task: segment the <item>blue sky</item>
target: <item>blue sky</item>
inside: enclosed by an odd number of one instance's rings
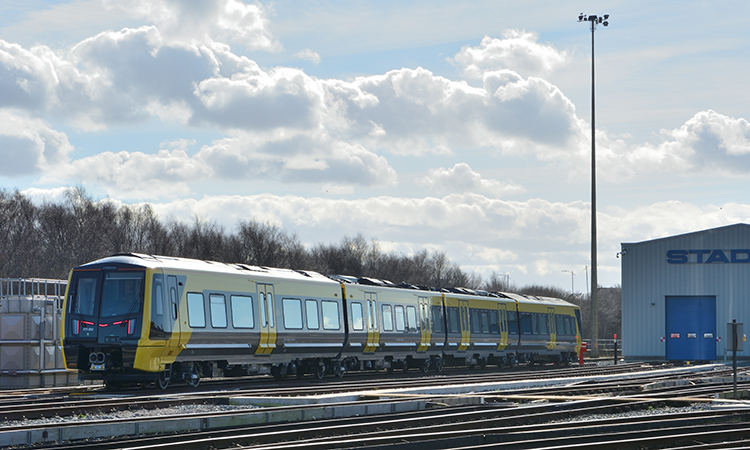
[[[745,2],[547,1],[393,1],[243,2],[238,0],[10,1],[0,4],[0,186],[23,191],[38,201],[59,199],[63,188],[81,185],[96,198],[127,204],[150,202],[163,219],[216,221],[230,230],[240,220],[252,218],[277,224],[309,245],[362,233],[388,251],[442,250],[469,272],[508,274],[514,283],[570,286],[570,270],[575,272],[576,291],[585,290],[584,267],[589,264],[591,35],[587,24],[577,22],[577,14],[610,14],[610,26],[596,31],[596,82],[599,249],[599,281],[606,286],[620,284],[619,244],[749,221],[750,126],[748,120],[750,7]]]

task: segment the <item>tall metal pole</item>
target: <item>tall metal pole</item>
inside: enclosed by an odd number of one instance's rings
[[[598,288],[597,269],[597,223],[596,200],[596,166],[595,111],[595,55],[594,38],[597,22],[608,27],[608,14],[601,17],[594,15],[584,16],[582,13],[579,17],[579,22],[584,21],[590,22],[591,30],[592,59],[591,68],[592,78],[591,109],[591,263],[592,267],[591,276],[591,297],[592,319],[592,357],[598,357],[598,311],[597,292]]]
[[[591,214],[591,262],[592,266],[591,287],[592,319],[592,329],[593,357],[598,358],[598,311],[597,292],[598,288],[597,271],[597,222],[596,199],[596,168],[595,123],[595,77],[594,40],[596,20],[592,20],[591,25],[592,59],[592,83],[591,106]]]

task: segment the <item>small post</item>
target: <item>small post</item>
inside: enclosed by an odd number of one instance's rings
[[[614,365],[617,365],[618,357],[618,349],[617,338],[617,334],[614,334]]]
[[[587,343],[582,341],[579,354],[579,366],[584,366],[584,355],[587,351]]]
[[[738,342],[737,323],[736,319],[733,319],[732,326],[733,332],[732,338],[733,346],[732,344],[733,366],[733,397],[736,401],[737,397],[737,350]]]

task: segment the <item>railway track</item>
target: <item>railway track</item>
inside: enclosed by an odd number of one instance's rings
[[[426,383],[443,385],[460,384],[498,383],[520,379],[533,380],[578,376],[594,376],[598,374],[629,373],[647,367],[640,364],[628,364],[616,366],[594,366],[549,370],[518,370],[504,372],[425,376],[416,372],[386,378],[361,376],[350,380],[341,380],[330,378],[322,380],[309,379],[284,382],[260,382],[253,380],[252,387],[246,388],[244,384],[222,381],[204,386],[199,390],[185,387],[175,387],[164,392],[154,389],[144,391],[136,388],[116,391],[107,391],[101,385],[86,392],[77,387],[66,395],[64,390],[41,390],[37,393],[27,390],[22,391],[17,396],[8,391],[1,397],[0,418],[6,421],[37,419],[75,415],[88,415],[92,412],[112,412],[132,409],[136,403],[139,409],[153,409],[185,404],[209,404],[218,405],[227,404],[229,397],[248,396],[302,396],[371,390],[375,386],[380,390],[391,389],[423,388]]]
[[[299,422],[290,424],[238,426],[225,430],[215,428],[205,431],[209,423],[239,423],[250,414],[247,410],[193,412],[172,417],[161,415],[136,419],[141,429],[148,430],[151,422],[170,420],[196,422],[199,432],[186,432],[157,437],[120,438],[110,443],[99,440],[92,443],[78,441],[71,444],[77,448],[94,445],[98,448],[210,448],[227,448],[242,445],[251,448],[375,448],[387,445],[414,445],[406,448],[422,448],[426,441],[431,448],[456,448],[466,442],[466,446],[498,444],[500,436],[505,443],[509,426],[515,430],[545,424],[555,429],[565,430],[564,419],[637,410],[644,411],[707,400],[714,392],[732,390],[726,383],[698,383],[708,375],[674,370],[672,377],[636,364],[601,368],[587,367],[561,370],[465,375],[418,376],[395,380],[336,380],[311,386],[272,386],[228,391],[211,391],[184,393],[172,392],[158,396],[114,396],[74,400],[65,413],[55,407],[55,401],[63,403],[72,399],[47,398],[48,402],[41,408],[22,410],[23,402],[0,407],[0,417],[13,412],[43,417],[85,414],[78,411],[118,411],[139,404],[146,408],[161,408],[179,405],[225,404],[229,397],[285,395],[289,396],[356,391],[378,385],[369,401],[356,404],[380,408],[387,404],[394,412],[399,410],[399,404],[418,401],[432,407],[440,405],[440,395],[387,394],[390,400],[376,399],[378,391],[414,389],[414,385],[439,384],[443,386],[508,382],[521,376],[525,380],[567,377],[605,377],[599,381],[576,382],[572,380],[564,386],[527,389],[515,388],[511,391],[480,394],[488,405],[395,413],[385,415]],[[5,426],[4,431],[25,433],[30,437],[29,444],[43,442],[50,444],[60,442],[65,429],[84,426],[78,422]],[[723,423],[742,423],[747,421],[745,409],[701,411],[703,420],[693,412],[691,426],[702,420]],[[696,383],[690,386],[667,386],[644,393],[636,387],[671,378]],[[265,413],[282,415],[293,411],[298,415],[321,408],[318,404],[304,407],[264,408]],[[88,427],[114,428],[135,422],[130,418],[86,422]],[[613,375],[639,370],[644,371],[627,380],[611,379]],[[439,447],[433,440],[451,442],[452,447]],[[709,375],[726,375],[726,371],[714,370]],[[684,399],[688,387],[694,398]],[[528,428],[533,433],[541,433],[540,429]],[[543,404],[528,403],[545,399]],[[101,390],[90,395],[99,397]],[[534,448],[530,447],[497,447],[502,448]],[[34,441],[32,436],[42,436]]]

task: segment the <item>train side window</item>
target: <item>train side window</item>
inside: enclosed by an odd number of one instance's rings
[[[259,307],[260,313],[261,327],[268,327],[267,314],[267,305],[265,296],[265,292],[259,292]]]
[[[508,330],[509,334],[513,334],[516,335],[518,334],[518,330],[517,313],[514,311],[509,311],[508,314]]]
[[[540,334],[549,334],[549,332],[548,315],[543,314],[539,314],[539,326]]]
[[[282,312],[284,325],[285,329],[302,329],[302,308],[300,299],[294,299],[284,298],[282,301]]]
[[[385,331],[393,331],[394,328],[392,312],[392,308],[391,305],[387,305],[383,304],[382,307],[383,329]]]
[[[565,317],[566,321],[566,331],[568,335],[576,335],[574,321],[572,317]]]
[[[396,327],[395,325],[396,331],[405,331],[405,319],[404,310],[403,306],[398,305],[394,307]]]
[[[226,300],[224,295],[218,294],[210,294],[209,297],[211,320],[211,326],[214,328],[227,328],[226,307]]]
[[[406,310],[407,314],[407,332],[415,332],[419,330],[419,326],[417,318],[417,312],[415,306],[407,306]]]
[[[305,302],[306,313],[306,317],[307,329],[314,329],[316,330],[320,328],[319,321],[319,317],[317,301],[313,299],[307,299]]]
[[[175,320],[177,319],[178,304],[177,293],[176,287],[173,286],[169,288],[170,302],[172,306],[172,319]]]
[[[234,328],[254,328],[254,316],[253,301],[252,297],[248,296],[232,295],[230,298],[230,303],[232,318],[232,323]]]
[[[471,333],[481,333],[481,326],[480,322],[481,318],[480,317],[481,315],[479,310],[474,309],[470,309],[469,314],[471,321]]]
[[[361,331],[364,329],[363,312],[362,304],[358,302],[352,302],[351,306],[352,330]]]
[[[531,314],[527,313],[522,313],[520,314],[520,318],[521,330],[522,334],[532,334],[532,321]]]
[[[273,295],[271,292],[267,292],[266,299],[267,299],[268,307],[268,326],[272,328],[274,328],[274,316],[275,318],[274,310],[274,306]]]
[[[498,311],[492,310],[489,315],[489,323],[490,333],[496,334],[500,334],[501,330],[498,321]]]
[[[531,333],[534,334],[540,334],[539,329],[539,319],[538,314],[531,314]]]
[[[161,275],[154,275],[152,293],[153,291],[152,299],[152,303],[154,307],[154,318],[159,317],[160,318],[164,316],[165,308],[164,304],[163,285],[161,278]]]
[[[368,326],[370,330],[378,330],[377,309],[376,305],[377,301],[373,299],[368,301],[368,316],[369,314]]]
[[[431,306],[432,321],[433,331],[437,333],[443,333],[443,326],[444,320],[442,307],[438,306]]]
[[[187,293],[188,313],[188,319],[190,327],[198,328],[202,328],[206,326],[205,315],[204,295],[200,293]]]
[[[487,334],[490,332],[489,319],[489,315],[487,311],[482,311],[480,316],[481,320],[480,322],[481,324],[481,333]]]
[[[454,333],[459,333],[460,331],[459,327],[460,325],[459,309],[456,307],[448,307],[448,324],[449,332]]]
[[[322,301],[321,304],[322,308],[323,320],[323,328],[327,330],[336,330],[340,329],[339,312],[338,303],[333,301]]]

